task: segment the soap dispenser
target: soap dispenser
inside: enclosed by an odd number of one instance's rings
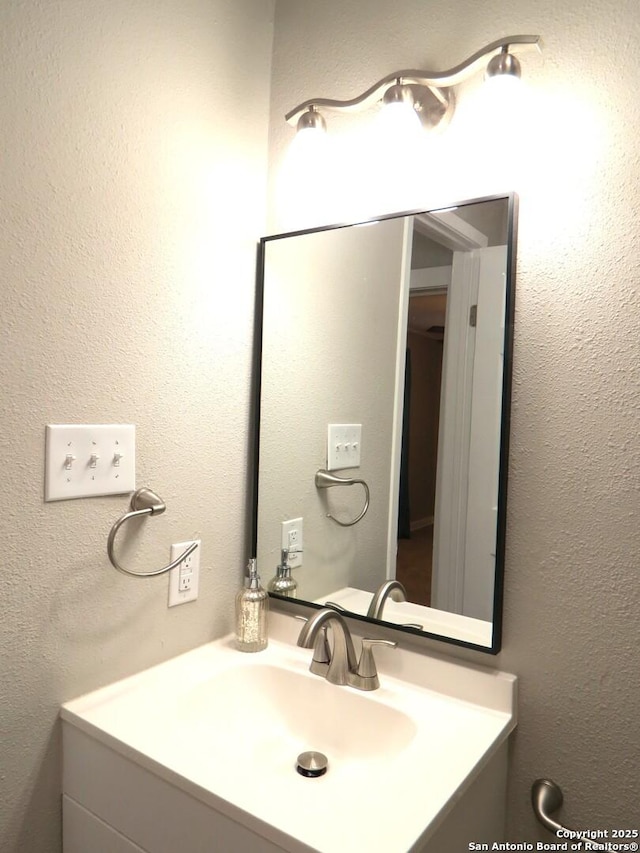
[[[246,580],[245,587],[239,591],[236,597],[236,646],[238,650],[246,652],[257,652],[265,649],[268,643],[267,626],[268,604],[268,593],[262,588],[258,574],[256,559],[252,558],[249,562],[248,569],[249,576]]]
[[[271,580],[268,585],[268,591],[286,597],[295,598],[297,595],[297,581],[291,576],[291,568],[288,561],[289,557],[289,550],[285,548],[281,552],[281,559],[280,563],[277,567],[276,574]]]

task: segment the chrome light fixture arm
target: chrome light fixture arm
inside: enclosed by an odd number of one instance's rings
[[[504,52],[513,47],[518,47],[522,50],[529,49],[540,50],[541,40],[539,35],[513,35],[498,39],[485,46],[460,63],[447,70],[437,71],[409,69],[392,72],[375,83],[361,94],[351,99],[341,100],[320,97],[308,99],[295,107],[285,115],[285,120],[294,127],[300,118],[310,110],[327,109],[342,111],[352,111],[364,109],[381,100],[389,87],[399,82],[403,85],[426,88],[442,107],[444,115],[453,102],[452,94],[448,90],[475,72],[482,61],[499,51]]]

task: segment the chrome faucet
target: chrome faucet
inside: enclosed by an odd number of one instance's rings
[[[372,646],[378,644],[396,647],[396,642],[379,639],[363,639],[361,656],[358,662],[348,625],[340,613],[332,609],[324,608],[319,611],[304,624],[296,644],[301,647],[314,649],[310,672],[323,676],[331,683],[338,685],[346,685],[362,690],[373,690],[379,688],[379,680],[373,656]],[[329,646],[325,629],[332,627],[333,647]]]
[[[377,590],[374,594],[369,606],[366,616],[369,618],[382,619],[382,615],[385,602],[392,592],[397,591],[402,597],[396,600],[407,600],[406,590],[402,583],[394,579],[385,581]]]

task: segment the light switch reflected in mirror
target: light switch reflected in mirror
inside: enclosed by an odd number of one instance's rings
[[[303,566],[293,570],[299,600],[317,608],[329,601],[360,618],[495,653],[500,649],[514,289],[516,197],[511,194],[466,202],[441,209],[384,217],[375,221],[268,237],[261,240],[262,301],[257,481],[253,544],[264,585],[275,573],[281,554],[281,523],[290,518],[303,518],[305,533]],[[355,526],[341,527],[333,519],[355,519],[362,510],[362,491],[357,488],[316,489],[315,472],[327,467],[327,424],[362,424],[360,466],[339,471],[341,476],[365,481],[371,493],[368,511]]]

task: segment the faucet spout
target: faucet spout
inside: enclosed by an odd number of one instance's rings
[[[399,581],[392,579],[385,582],[380,586],[374,594],[369,606],[366,616],[369,618],[382,619],[382,615],[385,602],[392,592],[396,591],[401,597],[397,600],[402,600],[406,601],[407,596],[405,587]]]
[[[333,646],[326,676],[329,682],[339,685],[345,685],[350,683],[350,675],[357,670],[357,660],[350,632],[346,622],[342,616],[335,610],[324,608],[319,611],[304,624],[297,641],[297,645],[306,648],[312,648],[321,630],[328,625],[332,628]]]

